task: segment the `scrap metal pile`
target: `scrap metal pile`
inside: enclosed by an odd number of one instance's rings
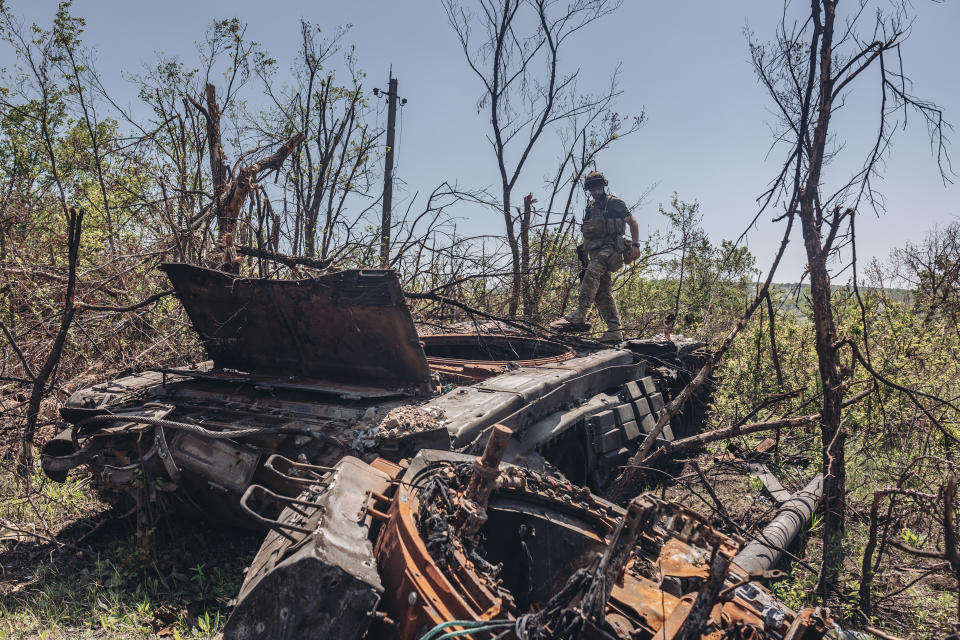
[[[512,335],[458,334],[419,336],[394,271],[346,271],[299,281],[243,278],[190,265],[163,265],[212,362],[181,368],[144,371],[76,393],[61,413],[70,426],[43,448],[42,468],[59,481],[74,467],[88,464],[101,491],[137,501],[141,515],[163,507],[269,533],[247,576],[224,634],[229,638],[691,638],[817,638],[834,628],[826,611],[791,612],[756,582],[768,578],[779,551],[808,518],[816,498],[800,498],[799,516],[769,532],[778,543],[748,545],[749,556],[736,556],[739,546],[686,508],[642,494],[624,510],[597,497],[656,423],[666,402],[680,390],[706,356],[702,344],[636,340],[611,348]],[[660,436],[667,440],[691,435],[701,427],[708,396],[694,395]]]
[[[451,452],[422,451],[404,467],[378,460],[369,465],[346,457],[281,513],[255,559],[224,632],[228,640],[260,638],[332,638],[410,639],[443,637],[543,639],[551,638],[644,639],[712,638],[813,640],[837,632],[827,610],[812,608],[796,613],[777,600],[760,582],[781,577],[753,553],[738,554],[739,545],[687,508],[643,493],[624,510],[567,481],[519,467],[499,465],[511,430],[497,427],[480,459]]]

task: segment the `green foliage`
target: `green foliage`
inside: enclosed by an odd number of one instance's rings
[[[102,534],[85,541],[83,546],[58,549],[27,541],[18,543],[0,542],[0,551],[5,561],[16,560],[14,573],[6,572],[4,579],[30,585],[0,594],[0,639],[29,637],[66,638],[153,638],[162,629],[181,638],[213,638],[221,629],[228,613],[226,602],[237,593],[243,578],[243,569],[250,562],[261,540],[258,534],[218,530],[202,523],[165,520],[156,532],[154,553],[142,555],[131,531],[135,524],[129,520],[111,523]],[[32,498],[33,505],[13,498],[17,481],[8,469],[0,473],[0,524],[8,518],[24,528],[81,524],[88,530],[101,518],[109,517],[108,507],[91,492],[86,479],[70,477],[65,485],[53,483],[38,474],[31,479],[40,489]],[[39,561],[52,555],[58,560],[52,563]],[[23,573],[32,566],[30,576]]]
[[[714,244],[700,226],[702,218],[699,202],[687,203],[674,194],[669,207],[660,206],[659,211],[669,225],[664,236],[656,235],[646,239],[642,255],[635,268],[627,270],[617,281],[617,300],[627,326],[636,327],[642,335],[660,331],[665,315],[675,313],[676,317],[673,333],[710,338],[727,331],[742,312],[754,273],[754,258],[746,247],[738,247],[728,240],[722,240],[719,246]]]

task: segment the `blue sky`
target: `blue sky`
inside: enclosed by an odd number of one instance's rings
[[[766,157],[770,146],[770,101],[754,77],[743,30],[747,24],[760,39],[772,34],[782,7],[776,0],[755,0],[737,3],[627,0],[615,15],[605,18],[572,43],[561,63],[569,68],[582,67],[583,87],[600,86],[619,63],[621,67],[620,113],[646,111],[648,122],[638,133],[619,142],[599,159],[598,168],[607,174],[613,190],[631,203],[652,186],[649,198],[633,212],[644,230],[661,227],[656,208],[676,191],[683,200],[699,200],[706,229],[715,240],[737,237],[756,212],[755,200],[782,162],[779,154]],[[98,51],[98,67],[108,88],[124,102],[134,101],[134,89],[121,77],[124,71],[139,71],[159,53],[179,55],[188,63],[195,59],[194,45],[212,19],[236,16],[249,23],[249,34],[286,68],[296,52],[300,16],[333,32],[338,25],[352,24],[344,42],[356,44],[359,65],[368,73],[367,85],[385,87],[391,63],[408,103],[401,112],[397,175],[405,181],[407,193],[428,191],[445,179],[470,187],[494,186],[497,180],[495,159],[484,138],[488,119],[475,108],[481,85],[469,71],[439,0],[374,0],[248,3],[219,1],[75,0],[73,12],[87,20],[85,41]],[[943,186],[921,121],[912,117],[906,130],[897,135],[881,189],[887,198],[887,212],[878,218],[865,211],[858,225],[858,258],[886,257],[891,249],[911,240],[919,241],[930,228],[960,215],[957,185]],[[948,48],[960,23],[960,4],[915,1],[916,22],[903,54],[906,70],[914,82],[914,93],[941,103],[949,120],[960,123],[960,71],[955,50]],[[834,124],[834,133],[846,139],[850,156],[870,142],[876,120],[877,82],[866,76]],[[781,232],[765,215],[747,240],[761,267],[769,263]],[[518,190],[537,194],[556,157],[548,142],[532,159]],[[10,1],[13,12],[46,26],[51,20],[57,4],[48,0]],[[503,224],[493,211],[462,210],[462,226],[471,232],[500,233]],[[805,262],[797,234],[778,276],[779,281],[798,280]],[[831,175],[844,178],[850,169],[838,162]],[[0,67],[9,65],[9,50],[0,48]],[[850,0],[840,3],[841,12],[854,6]],[[797,15],[807,4],[794,2]]]

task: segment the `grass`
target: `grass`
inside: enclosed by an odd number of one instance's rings
[[[213,638],[221,629],[229,612],[229,603],[239,590],[245,569],[263,540],[261,534],[218,528],[202,522],[170,518],[161,521],[147,541],[137,540],[135,517],[116,518],[124,513],[102,501],[81,476],[60,485],[35,476],[30,500],[22,498],[22,488],[9,470],[0,470],[0,518],[19,531],[36,530],[40,537],[0,541],[0,639],[121,638]]]

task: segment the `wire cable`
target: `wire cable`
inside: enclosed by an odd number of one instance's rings
[[[433,628],[421,637],[420,640],[445,640],[471,634],[508,628],[513,628],[517,622],[508,620],[498,621],[484,621],[454,620],[440,623]],[[464,629],[451,631],[444,633],[445,629],[456,626]]]

